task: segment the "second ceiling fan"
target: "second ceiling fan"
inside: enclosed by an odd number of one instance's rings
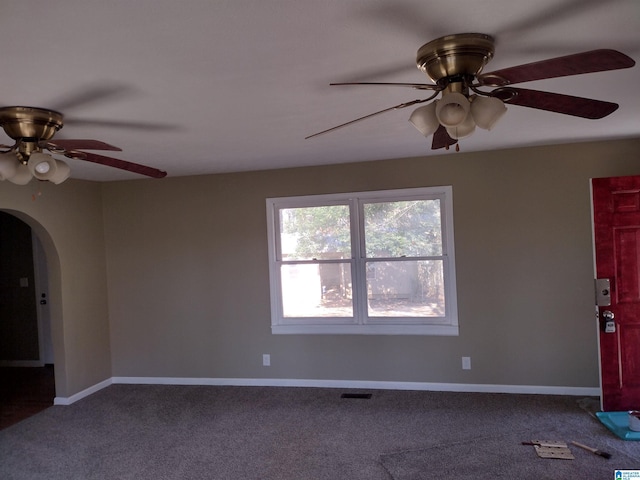
[[[369,85],[406,87],[434,92],[427,98],[414,100],[390,107],[305,137],[311,138],[386,112],[433,101],[414,110],[409,119],[425,137],[433,135],[432,149],[448,148],[460,139],[471,135],[477,127],[490,130],[506,110],[505,104],[522,106],[590,119],[600,119],[614,112],[619,107],[616,103],[562,94],[512,87],[511,85],[525,82],[634,67],[635,61],[619,51],[608,49],[599,49],[511,67],[482,74],[483,67],[493,58],[495,50],[493,37],[479,33],[464,33],[442,37],[427,43],[418,50],[416,60],[417,67],[435,83],[345,82],[330,85]],[[487,92],[481,87],[494,87]]]
[[[77,91],[71,96],[58,102],[59,106],[53,109],[23,106],[10,106],[0,107],[0,126],[14,143],[10,145],[0,145],[0,180],[6,180],[17,185],[27,185],[33,178],[58,184],[70,177],[71,169],[66,162],[57,159],[52,155],[60,155],[76,160],[81,160],[127,171],[153,178],[164,178],[168,173],[159,169],[120,159],[85,151],[86,150],[111,151],[122,151],[121,148],[96,140],[58,139],[53,138],[64,125],[65,116],[59,110],[80,106],[104,100],[128,92],[125,87],[118,85],[97,85]],[[166,130],[173,126],[154,123],[142,122],[78,119],[71,118],[70,123],[83,124],[138,130]]]

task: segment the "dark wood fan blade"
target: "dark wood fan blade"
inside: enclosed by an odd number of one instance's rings
[[[130,130],[151,131],[165,131],[178,130],[175,125],[161,123],[151,122],[124,121],[81,118],[65,118],[64,123],[67,125],[74,125],[92,127],[117,128]]]
[[[620,69],[629,68],[635,65],[635,61],[626,55],[615,50],[605,49],[599,49],[550,59],[512,67],[483,74],[477,77],[480,84],[490,86],[500,86],[538,80]]]
[[[428,101],[433,97],[429,97],[431,98],[416,100],[404,103],[391,107],[360,117],[350,121],[330,128],[305,137],[307,139],[315,137],[323,134],[328,133],[352,124],[372,117],[389,111],[403,108]]]
[[[448,148],[448,147],[457,143],[457,140],[450,137],[444,126],[440,125],[436,131],[433,136],[432,145],[433,150],[444,148]]]
[[[494,90],[491,94],[509,104],[533,108],[590,119],[600,119],[612,113],[619,108],[618,104],[609,102],[586,98],[548,92],[510,87],[504,87]]]
[[[602,6],[602,0],[566,0],[546,8],[536,8],[535,13],[524,18],[515,21],[500,28],[496,31],[491,33],[502,41],[506,40],[510,37],[521,36],[528,31],[534,31],[540,27],[552,25],[553,23],[564,22],[567,17],[571,18],[575,16],[577,11],[583,14],[589,9]]]
[[[143,165],[138,164],[114,158],[87,152],[75,151],[69,151],[65,153],[67,157],[91,162],[107,166],[129,171],[154,178],[162,178],[166,176],[167,172]]]
[[[51,109],[59,111],[65,111],[84,106],[92,103],[101,102],[130,94],[132,90],[130,87],[118,84],[103,84],[97,85],[89,86],[59,100],[50,106]]]
[[[79,140],[77,139],[55,139],[57,140],[46,142],[43,147],[52,150],[98,150],[121,151],[123,149],[100,141],[84,139]]]
[[[389,63],[384,66],[364,68],[352,73],[345,74],[339,82],[349,82],[366,81],[369,79],[381,79],[393,76],[398,79],[400,75],[409,75],[416,74],[418,71],[416,67],[415,58],[410,57],[408,60],[395,62],[393,64]]]
[[[374,22],[383,28],[385,32],[391,32],[396,35],[402,35],[408,38],[417,38],[424,41],[439,35],[451,34],[445,26],[451,23],[444,10],[429,8],[425,1],[422,5],[410,5],[406,2],[383,2],[382,6],[375,2],[364,2],[366,7],[358,11],[358,21],[363,19],[369,22]],[[515,20],[503,25],[504,20],[497,22],[496,30],[484,32],[496,37],[502,42],[514,37],[521,36],[528,32],[535,32],[538,28],[555,23],[566,21],[567,17],[574,17],[577,13],[583,14],[588,10],[604,5],[602,0],[565,0],[556,2],[545,2],[554,4],[547,7],[536,5],[531,14],[524,17],[514,16]]]
[[[331,86],[345,86],[364,85],[387,86],[408,87],[420,90],[435,90],[440,91],[443,89],[437,85],[429,84],[403,83],[391,82],[341,82],[339,83],[330,83]]]
[[[405,35],[409,38],[427,39],[434,36],[434,28],[438,28],[438,21],[434,20],[433,13],[428,8],[424,8],[419,5],[413,6],[406,4],[406,2],[390,2],[379,5],[365,2],[365,7],[358,11],[358,19],[364,19],[366,23],[375,22],[387,32],[396,35]]]

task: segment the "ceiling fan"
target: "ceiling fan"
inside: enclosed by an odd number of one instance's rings
[[[435,100],[430,104],[417,108],[408,119],[425,137],[433,135],[432,149],[448,148],[460,139],[471,135],[477,127],[490,130],[506,111],[505,104],[522,106],[590,119],[600,119],[614,112],[619,106],[610,102],[555,93],[512,87],[511,85],[531,81],[628,68],[635,66],[635,61],[623,53],[609,49],[599,49],[511,67],[482,74],[484,66],[494,57],[494,38],[489,35],[477,33],[465,33],[441,37],[425,44],[417,51],[416,66],[432,80],[434,84],[374,82],[351,82],[333,83],[329,85],[369,85],[406,87],[434,92],[428,98],[415,100],[390,107],[305,137],[308,139],[387,112]],[[483,91],[481,87],[495,87],[489,91]],[[441,98],[434,100],[441,93]]]
[[[47,180],[58,185],[70,176],[70,168],[65,162],[55,159],[51,154],[59,154],[69,158],[87,161],[129,171],[154,178],[164,178],[168,173],[158,169],[114,158],[83,151],[85,150],[121,151],[120,148],[95,140],[74,140],[64,139],[52,140],[54,136],[63,126],[63,114],[57,111],[33,107],[10,106],[0,108],[0,125],[8,136],[16,142],[11,146],[0,146],[0,180],[7,180],[18,185],[26,185],[34,177],[39,180]],[[44,153],[46,149],[50,154]]]

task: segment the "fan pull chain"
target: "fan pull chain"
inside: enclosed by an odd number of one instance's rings
[[[34,186],[34,183],[35,179],[34,178],[31,182],[32,188],[32,192],[31,196],[32,202],[36,202],[42,195],[42,189],[41,187],[44,182],[40,181],[37,181]]]

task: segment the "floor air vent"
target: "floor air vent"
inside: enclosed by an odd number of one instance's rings
[[[371,393],[343,393],[340,398],[355,399],[369,399],[373,396],[372,395]]]

